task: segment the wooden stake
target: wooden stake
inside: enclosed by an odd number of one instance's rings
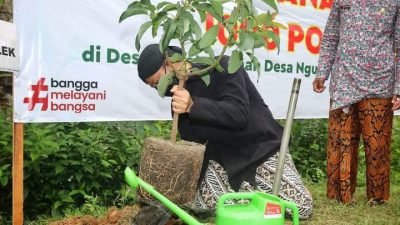
[[[23,211],[23,145],[24,141],[23,137],[24,131],[23,132],[24,126],[22,123],[14,123],[13,130],[13,163],[12,167],[13,167],[12,171],[13,181],[13,190],[12,194],[13,202],[13,209],[12,213],[13,221],[13,225],[23,225],[24,218]]]

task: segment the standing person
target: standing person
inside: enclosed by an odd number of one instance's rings
[[[208,71],[211,80],[208,85],[198,76],[192,76],[187,81],[185,89],[179,91],[176,85],[171,85],[171,93],[165,93],[172,96],[172,111],[179,114],[179,131],[182,139],[199,143],[206,144],[206,150],[196,200],[197,207],[202,208],[215,209],[218,198],[225,193],[237,191],[260,191],[271,193],[272,191],[275,170],[279,153],[283,129],[274,119],[270,111],[247,74],[243,67],[233,74],[228,74],[228,57],[224,56],[220,63],[224,71],[219,71],[215,69]],[[284,168],[281,188],[279,194],[282,199],[288,200],[296,203],[299,209],[300,218],[305,219],[311,217],[312,207],[312,196],[303,184],[290,155],[287,153]],[[164,54],[160,52],[158,44],[148,45],[141,53],[138,62],[138,74],[143,81],[152,87],[156,87],[160,78],[167,74],[177,70],[182,66],[183,62],[166,63]],[[188,70],[195,68],[202,69],[204,65],[186,63]],[[175,52],[180,52],[180,48],[170,47],[167,52],[170,56]]]
[[[366,162],[367,197],[370,205],[377,205],[382,204],[389,199],[390,175],[390,151],[393,111],[400,109],[400,70],[398,57],[400,42],[400,0],[362,0],[358,1],[346,0],[337,0],[333,3],[323,36],[316,76],[313,83],[313,90],[319,94],[325,90],[324,82],[330,77],[330,96],[329,133],[327,151],[327,197],[345,203],[355,203],[354,193],[356,188],[358,155],[360,135],[362,135],[365,148]]]

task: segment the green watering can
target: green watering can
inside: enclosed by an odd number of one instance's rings
[[[276,196],[260,192],[250,192],[242,193],[228,193],[221,196],[218,201],[216,212],[216,225],[283,225],[285,220],[285,209],[292,209],[293,225],[299,225],[299,216],[296,204],[283,200]],[[135,189],[140,186],[173,212],[186,223],[190,225],[205,225],[208,223],[202,223],[198,221],[164,196],[155,190],[152,186],[136,176],[134,171],[128,167],[125,170],[125,179],[130,186]],[[227,200],[231,202],[236,200],[247,200],[247,202],[226,204]]]

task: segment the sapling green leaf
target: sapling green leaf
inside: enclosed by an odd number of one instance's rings
[[[135,46],[138,52],[140,50],[141,44],[140,46],[140,41],[143,35],[148,29],[152,24],[152,21],[148,21],[148,22],[143,23],[139,29],[139,31],[136,37],[135,42]]]
[[[234,73],[242,66],[243,62],[243,57],[242,52],[238,51],[239,50],[234,50],[232,53],[231,57],[229,58],[228,65],[228,70],[229,74],[233,74]]]
[[[218,25],[214,25],[208,30],[200,40],[198,44],[199,49],[203,49],[208,47],[212,45],[216,40],[216,38],[218,34],[219,29]]]
[[[164,98],[165,96],[165,94],[169,85],[172,84],[175,74],[171,72],[167,74],[163,76],[162,75],[157,85],[157,90],[160,97]]]

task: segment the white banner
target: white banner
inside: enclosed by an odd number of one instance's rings
[[[169,98],[161,99],[155,90],[147,86],[138,78],[136,65],[139,55],[134,46],[134,40],[140,25],[147,21],[147,17],[132,17],[118,24],[119,17],[132,0],[97,1],[91,0],[42,0],[30,1],[14,0],[14,19],[17,24],[20,47],[21,70],[15,81],[15,121],[20,122],[50,122],[95,121],[154,120],[163,120],[171,118]],[[315,94],[312,90],[312,81],[314,77],[319,51],[319,46],[323,30],[332,1],[322,0],[315,1],[282,1],[279,7],[278,21],[284,23],[288,29],[278,31],[281,39],[281,49],[279,53],[271,42],[268,47],[257,49],[256,53],[261,63],[261,76],[257,84],[257,74],[249,62],[245,61],[245,67],[276,118],[286,118],[293,77],[303,78],[295,118],[314,118],[327,117],[329,97],[327,91],[323,94]],[[142,39],[142,46],[157,42],[160,37],[153,38],[148,31]],[[222,30],[219,36],[216,52],[224,45],[224,34]],[[257,9],[261,12],[266,10],[266,5],[261,2],[256,2]],[[205,29],[215,23],[211,18],[201,25]]]
[[[0,20],[0,71],[18,72],[19,70],[19,56],[16,26],[15,24],[3,21]]]

